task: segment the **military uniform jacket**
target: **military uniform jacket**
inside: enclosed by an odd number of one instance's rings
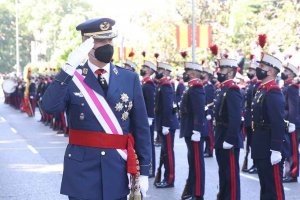
[[[179,125],[178,120],[176,116],[176,111],[173,106],[175,102],[175,93],[171,83],[166,79],[168,78],[162,78],[159,83],[158,86],[155,99],[155,118],[156,126],[157,130],[162,130],[162,126],[169,127],[169,128],[174,130],[179,128]]]
[[[257,79],[255,79],[250,81],[245,90],[244,101],[244,112],[245,110],[244,119],[245,127],[251,127],[251,107],[252,101],[254,97],[258,87],[259,87],[260,83]]]
[[[36,84],[33,82],[31,82],[29,86],[29,96],[35,98],[36,96]]]
[[[241,127],[242,97],[238,86],[234,82],[233,80],[227,80],[221,84],[219,89],[217,90],[216,97],[214,101],[214,115],[216,123],[215,140],[215,148],[223,148],[223,142],[225,141],[230,144],[231,144],[236,148],[242,148],[243,146],[242,142]]]
[[[205,94],[202,83],[199,80],[195,79],[191,81],[190,81],[187,88],[184,93],[183,96],[180,106],[181,123],[180,124],[180,137],[191,137],[193,133],[192,131],[195,130],[200,132],[202,137],[204,133],[204,125],[205,113],[204,109],[205,105]]]
[[[111,200],[118,199],[125,196],[129,193],[126,167],[126,163],[115,149],[104,149],[87,147],[69,144],[66,149],[64,163],[64,170],[61,189],[61,193],[70,196],[81,199],[98,199]],[[106,97],[94,73],[87,64],[77,71],[85,77],[84,82],[97,93],[104,96],[119,122],[124,134],[132,133],[135,140],[135,150],[137,154],[140,165],[140,172],[143,176],[149,174],[151,155],[150,134],[144,100],[138,75],[128,70],[110,64],[110,74],[108,90]],[[62,70],[55,78],[45,93],[42,100],[42,107],[46,112],[53,113],[58,113],[66,110],[70,130],[71,129],[94,131],[104,132],[82,94],[72,80],[72,77]]]
[[[177,105],[180,105],[180,103],[182,99],[183,93],[185,89],[185,85],[184,85],[183,81],[179,81],[178,85],[176,89],[176,101]]]
[[[276,85],[275,80],[270,81],[270,82],[260,85],[256,94],[253,100],[252,107],[252,127],[253,131],[251,147],[251,153],[253,159],[264,159],[269,158],[271,153],[270,150],[281,151],[284,137],[285,130],[284,115],[284,97],[279,87]]]
[[[206,105],[213,103],[215,96],[215,89],[214,87],[210,82],[206,81],[204,82],[203,83],[205,92],[206,100]],[[214,115],[213,114],[213,106],[209,106],[209,107],[206,114]]]
[[[284,86],[282,89],[283,94],[285,98],[285,119],[292,123],[297,124],[299,120],[299,116],[298,112],[299,108],[299,85],[297,84],[292,83],[292,80],[285,82]]]
[[[149,118],[154,118],[154,111],[155,97],[156,87],[154,81],[149,77],[145,77],[142,82],[142,89],[145,102],[147,113]]]

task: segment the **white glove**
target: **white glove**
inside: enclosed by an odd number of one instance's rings
[[[30,96],[30,99],[34,99],[34,97],[32,96]]]
[[[151,126],[153,122],[153,118],[148,118],[148,122],[149,126]]]
[[[294,132],[296,128],[294,123],[289,123],[288,128],[288,132],[290,133]]]
[[[243,122],[245,120],[243,116],[242,115],[241,120]]]
[[[169,127],[162,126],[162,133],[163,135],[167,135],[169,132]]]
[[[62,67],[63,70],[70,75],[73,76],[76,69],[83,61],[85,59],[86,59],[89,52],[93,47],[94,45],[94,40],[91,36],[89,39],[85,40],[82,44],[69,54],[68,59],[65,66]]]
[[[140,175],[139,179],[140,189],[141,192],[143,197],[144,197],[148,196],[146,194],[149,188],[149,185],[148,176]]]
[[[208,114],[207,116],[206,114],[206,119],[209,120],[213,119],[212,118],[210,114]]]
[[[274,165],[280,162],[282,158],[281,153],[282,152],[271,150],[271,164]]]
[[[208,106],[205,106],[205,111],[209,110],[208,109]]]
[[[227,143],[225,140],[223,143],[223,149],[231,149],[233,146],[234,145]]]
[[[201,135],[199,131],[197,131],[193,130],[193,133],[191,137],[191,140],[195,142],[199,142],[201,138]]]

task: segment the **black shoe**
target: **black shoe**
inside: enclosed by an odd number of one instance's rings
[[[249,175],[250,174],[257,174],[257,169],[258,168],[254,167],[248,170]]]
[[[59,130],[58,129],[57,134],[64,134],[64,131],[63,130]]]
[[[287,176],[289,177],[284,178],[282,182],[285,183],[289,183],[298,182],[297,179],[297,177],[293,177]]]
[[[158,188],[169,188],[174,187],[174,184],[170,184],[165,181],[163,181],[154,185]]]
[[[213,157],[212,153],[204,153],[204,157],[206,158],[211,157]]]
[[[184,189],[181,196],[181,199],[184,200],[190,199],[192,196],[192,191],[190,185],[189,180],[187,179]]]

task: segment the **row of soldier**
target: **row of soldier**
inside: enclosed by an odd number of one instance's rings
[[[28,83],[23,79],[16,77],[11,78],[8,76],[4,76],[4,80],[9,79],[15,83],[14,90],[11,94],[3,90],[5,99],[4,100],[5,103],[22,112],[25,112],[31,117],[35,116],[36,108],[38,108],[41,117],[40,121],[51,128],[59,134],[67,134],[67,123],[65,119],[65,112],[55,113],[48,113],[43,110],[40,105],[41,100],[44,93],[53,80],[54,76],[42,75],[37,76],[30,77]],[[24,99],[26,87],[28,87],[28,97],[29,101],[27,103],[25,97]],[[30,104],[29,109],[26,109],[26,103]]]
[[[258,173],[261,185],[261,198],[284,199],[284,192],[282,188],[282,183],[296,182],[299,175],[299,154],[298,150],[299,138],[300,118],[298,68],[291,63],[287,63],[283,70],[281,62],[275,57],[264,53],[261,60],[251,59],[248,68],[247,76],[250,81],[245,85],[238,85],[235,81],[238,66],[236,60],[226,58],[218,60],[218,72],[216,73],[195,63],[185,63],[185,70],[182,81],[179,75],[175,81],[170,79],[172,68],[169,64],[160,62],[156,65],[149,61],[145,61],[140,72],[142,78],[142,87],[148,116],[148,120],[151,132],[152,152],[152,166],[149,177],[155,177],[154,184],[157,188],[163,188],[174,187],[175,175],[175,165],[174,144],[175,130],[180,128],[180,137],[185,139],[188,151],[189,174],[181,198],[186,199],[203,199],[205,183],[205,170],[204,157],[212,157],[214,147],[219,169],[219,188],[218,199],[240,199],[239,160],[239,152],[243,145],[243,141],[246,140],[246,156],[241,170],[253,174]],[[155,143],[154,130],[156,130],[158,138],[161,142],[161,152],[158,167],[155,162]],[[135,71],[138,65],[128,60],[125,64],[125,68]],[[251,149],[253,167],[248,168],[248,157]],[[276,83],[280,79],[285,81],[281,90]],[[165,169],[164,174],[160,173],[163,165]],[[285,173],[281,172],[285,164]],[[282,76],[278,79],[279,72]],[[179,112],[175,113],[178,107]]]

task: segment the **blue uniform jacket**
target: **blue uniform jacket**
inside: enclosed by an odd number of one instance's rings
[[[282,89],[283,94],[285,97],[285,103],[286,101],[285,108],[285,119],[292,123],[297,124],[299,120],[299,116],[298,112],[299,108],[299,86],[298,84],[294,84],[290,82],[288,83],[286,83]]]
[[[64,161],[64,169],[61,189],[61,193],[67,195],[80,199],[114,200],[125,196],[129,193],[126,167],[126,163],[115,149],[103,149],[73,145],[69,144],[66,149]],[[108,92],[105,98],[114,113],[120,124],[124,134],[132,133],[135,139],[135,148],[140,164],[140,171],[142,175],[148,175],[150,167],[151,153],[150,134],[144,100],[138,75],[128,70],[110,64],[110,78]],[[72,77],[62,70],[56,77],[45,93],[42,100],[42,106],[45,111],[51,113],[57,113],[66,110],[70,129],[74,129],[105,132],[92,112],[86,101],[72,80]],[[86,63],[79,72],[85,76],[84,82],[91,88],[104,97],[104,93],[94,74]],[[132,101],[132,110],[124,106],[119,112],[115,107],[117,103],[121,102],[121,94],[127,94],[129,102]],[[122,114],[127,111],[129,112],[129,117],[123,121]]]
[[[221,84],[221,85],[217,92],[216,98],[214,104],[214,115],[216,123],[215,140],[215,148],[223,148],[223,142],[225,141],[230,144],[231,144],[236,148],[243,148],[241,129],[241,124],[242,102],[242,97],[238,86],[232,80],[228,80]]]
[[[181,81],[180,80],[176,89],[176,104],[179,105],[180,105],[180,103],[182,99],[183,93],[185,89],[185,86],[183,82]]]
[[[160,80],[160,84],[158,86],[155,99],[155,121],[157,130],[162,130],[162,126],[169,127],[169,128],[174,130],[179,128],[179,124],[178,120],[176,116],[176,111],[173,106],[175,102],[175,93],[174,91],[171,83],[163,77],[163,80]]]
[[[191,137],[193,133],[192,131],[195,130],[200,132],[202,137],[203,136],[207,136],[207,133],[204,132],[205,114],[204,108],[205,106],[205,93],[202,85],[199,80],[194,80],[189,82],[189,84],[188,89],[184,92],[182,100],[180,106],[180,113],[181,117],[180,130],[180,137]]]
[[[252,101],[254,97],[258,87],[260,85],[260,81],[259,83],[255,78],[255,80],[251,80],[247,86],[245,90],[244,101],[244,112],[245,110],[244,119],[244,126],[247,127],[251,127],[251,107]]]
[[[154,81],[149,77],[147,77],[143,79],[142,84],[142,89],[145,102],[147,113],[149,118],[153,118],[155,117],[154,112],[155,97],[156,87]]]
[[[204,87],[206,99],[206,103],[205,103],[206,105],[210,104],[214,101],[215,95],[215,89],[213,85],[209,82],[205,81],[207,82],[204,82]],[[209,107],[206,114],[214,115],[213,114],[213,106],[209,106]]]
[[[280,89],[274,80],[263,85],[259,86],[258,90],[253,100],[252,109],[253,109],[252,116],[253,130],[251,148],[252,159],[265,159],[269,158],[271,154],[270,150],[282,151],[282,146],[284,138],[285,131],[284,114],[284,97]]]

